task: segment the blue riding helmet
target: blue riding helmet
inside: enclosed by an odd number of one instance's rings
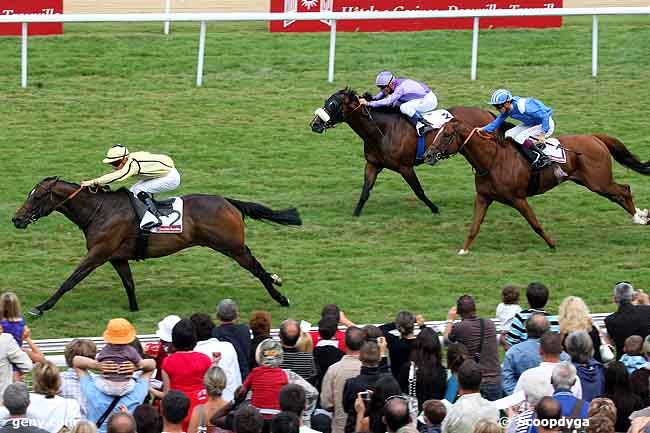
[[[491,99],[489,103],[491,105],[500,105],[511,100],[512,100],[513,97],[511,92],[505,89],[498,89],[492,94]]]
[[[384,87],[388,85],[393,81],[394,77],[394,75],[389,71],[382,71],[377,75],[375,84],[379,87]]]

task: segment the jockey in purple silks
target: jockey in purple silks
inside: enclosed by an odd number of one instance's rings
[[[377,75],[376,85],[382,90],[369,101],[362,98],[359,101],[361,105],[367,105],[371,107],[389,107],[387,106],[399,107],[401,112],[405,114],[416,129],[418,122],[422,125],[417,132],[420,135],[424,135],[434,129],[428,121],[422,117],[422,114],[434,110],[437,106],[437,99],[434,93],[423,83],[407,78],[397,78],[389,71],[382,71]]]

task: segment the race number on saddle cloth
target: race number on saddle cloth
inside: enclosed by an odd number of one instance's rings
[[[423,119],[423,114],[434,110],[437,106],[437,99],[435,95],[428,86],[420,82],[406,78],[397,78],[389,71],[383,71],[378,74],[375,84],[379,87],[381,91],[373,97],[371,101],[365,101],[362,97],[359,103],[366,104],[371,107],[399,107],[400,111],[407,116],[416,129],[419,135],[424,135],[434,129],[424,117]]]
[[[105,175],[98,178],[82,182],[81,186],[105,186],[117,181],[122,181],[134,176],[140,180],[130,187],[130,191],[145,204],[147,210],[142,218],[140,226],[143,230],[150,230],[163,224],[162,218],[163,214],[152,197],[153,193],[172,191],[180,185],[180,175],[176,169],[173,160],[167,155],[138,152],[131,153],[125,146],[119,144],[110,148],[102,162],[113,166],[114,172]],[[182,213],[182,200],[176,199],[179,203],[173,211]]]

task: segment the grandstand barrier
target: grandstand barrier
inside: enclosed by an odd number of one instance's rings
[[[59,367],[67,367],[63,353],[66,345],[75,339],[71,338],[65,338],[63,339],[51,339],[35,340],[34,342],[42,351],[48,360],[52,361]],[[591,315],[593,324],[604,333],[606,333],[605,329],[604,320],[610,313],[596,313]],[[426,321],[426,326],[434,328],[441,335],[446,325],[447,321]],[[158,342],[159,338],[154,334],[137,335],[143,346],[148,343]],[[97,346],[98,350],[102,349],[105,343],[102,337],[77,337],[93,340]],[[279,339],[279,329],[272,329],[271,334],[272,338]],[[495,318],[491,319],[496,325],[497,333],[500,332],[500,324],[498,319]],[[318,331],[318,327],[311,327],[309,331]],[[416,329],[416,335],[420,330]]]
[[[383,11],[361,12],[267,13],[194,13],[130,14],[24,14],[0,15],[0,23],[22,23],[21,66],[21,87],[27,87],[27,44],[29,23],[114,22],[164,22],[167,31],[170,22],[200,22],[199,45],[197,67],[196,85],[202,87],[206,29],[206,22],[259,21],[323,20],[331,22],[330,35],[328,81],[334,82],[334,71],[336,36],[336,22],[340,20],[408,19],[461,18],[473,18],[473,33],[471,55],[471,80],[477,79],[479,28],[480,17],[564,16],[592,16],[592,76],[597,76],[598,68],[598,17],[602,15],[650,15],[650,7],[603,7],[601,8],[558,8],[522,9],[476,9],[437,11]]]

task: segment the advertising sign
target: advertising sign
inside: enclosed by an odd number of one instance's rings
[[[562,8],[562,0],[271,0],[271,12],[291,12],[304,13],[329,11],[340,12],[430,10],[495,9],[546,8]],[[463,18],[459,19],[420,19],[337,21],[337,31],[357,31],[368,32],[391,31],[414,31],[440,29],[471,29],[473,25],[473,18]],[[511,27],[545,28],[550,27],[561,27],[563,17],[525,17],[481,18],[480,28]],[[329,31],[330,27],[328,21],[275,21],[270,23],[270,32],[318,32]]]

